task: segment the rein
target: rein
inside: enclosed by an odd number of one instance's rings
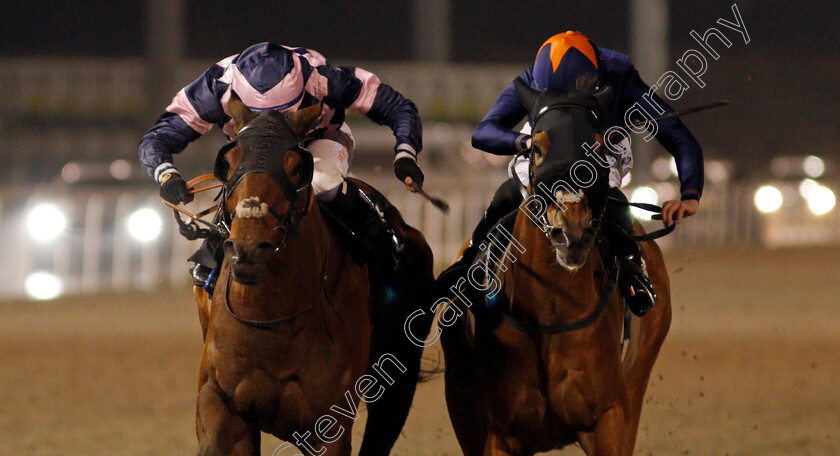
[[[254,320],[238,316],[233,310],[230,304],[230,285],[232,278],[232,268],[228,265],[228,276],[225,288],[225,306],[229,314],[238,322],[248,326],[260,329],[270,329],[280,324],[294,321],[299,316],[305,313],[314,307],[322,293],[332,305],[330,298],[326,290],[326,285],[330,244],[328,235],[325,231],[324,236],[325,254],[323,264],[323,274],[321,274],[321,282],[318,293],[315,296],[308,304],[299,310],[282,317],[270,320]]]
[[[502,314],[503,319],[515,330],[533,335],[540,334],[558,334],[575,331],[583,328],[591,324],[600,317],[613,295],[618,279],[618,268],[613,268],[616,272],[608,278],[603,287],[601,297],[596,307],[590,314],[583,318],[573,322],[557,324],[531,324],[519,322],[507,313]]]
[[[619,269],[615,263],[613,268],[609,268],[604,265],[609,276],[601,288],[601,296],[595,308],[586,316],[578,320],[566,323],[548,324],[524,323],[517,320],[508,313],[503,313],[502,318],[514,329],[531,335],[544,334],[559,334],[579,330],[592,324],[599,318],[607,306],[612,297],[618,282]],[[547,105],[539,110],[532,122],[535,132],[538,123],[548,112],[565,109],[580,109],[588,112],[597,123],[600,119],[594,110],[580,104],[564,102]],[[652,212],[661,214],[662,208],[656,205],[641,203],[631,203],[607,196],[607,200],[611,202],[617,202]],[[638,241],[649,241],[667,235],[675,229],[675,225],[640,236],[632,236]],[[533,144],[530,153],[529,179],[533,184],[536,165],[534,161]],[[591,222],[598,231],[607,207],[604,203],[599,215]],[[542,213],[538,220],[546,226],[550,227],[545,213]],[[536,226],[536,221],[532,219],[532,223]],[[550,238],[550,234],[546,230],[546,235]],[[610,269],[615,272],[609,274]],[[614,263],[617,259],[613,258]]]
[[[643,242],[651,241],[665,236],[673,232],[676,227],[676,223],[672,223],[670,226],[642,235],[634,235],[628,232],[636,241]],[[608,196],[608,201],[641,209],[656,214],[661,214],[663,209],[659,206],[654,204],[630,202]]]
[[[274,256],[286,246],[286,238],[290,235],[293,239],[298,237],[302,218],[309,213],[310,205],[314,204],[313,191],[311,184],[314,170],[314,161],[310,152],[304,148],[299,139],[292,139],[296,134],[288,118],[273,110],[262,114],[239,131],[236,142],[232,142],[221,149],[217,155],[214,174],[225,183],[222,188],[220,208],[221,212],[220,224],[231,224],[237,216],[238,206],[230,212],[226,201],[246,175],[254,173],[266,174],[277,184],[291,203],[291,207],[287,214],[282,215],[268,205],[267,212],[277,220],[278,224],[274,229],[282,232],[283,236],[274,247]],[[324,246],[325,250],[321,278],[321,283],[317,293],[307,305],[291,314],[271,320],[254,320],[241,317],[234,312],[230,304],[230,291],[233,272],[230,264],[224,293],[225,306],[229,314],[237,321],[245,325],[260,329],[269,329],[279,324],[290,322],[311,309],[316,305],[323,293],[332,307],[332,303],[326,290],[327,273],[329,264],[329,234],[324,232]],[[300,171],[300,182],[296,185],[292,183],[283,165],[283,156],[291,150],[298,151],[303,161]],[[242,147],[243,154],[237,167],[228,179],[224,179],[230,171],[225,162],[225,154],[238,144]],[[264,136],[261,132],[268,128],[278,128],[285,131],[288,137]],[[307,193],[306,198],[300,198],[305,188]],[[248,142],[243,135],[247,130]],[[248,143],[245,147],[242,142]]]

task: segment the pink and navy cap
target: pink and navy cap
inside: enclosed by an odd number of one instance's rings
[[[301,101],[304,95],[305,79],[302,70],[299,57],[288,49],[271,43],[261,43],[249,47],[237,56],[231,64],[229,77],[231,88],[250,109],[256,112],[267,110],[287,110],[296,107]]]

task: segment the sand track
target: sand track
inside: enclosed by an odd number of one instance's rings
[[[673,285],[674,323],[652,377],[637,447],[638,455],[840,455],[840,274],[840,248],[775,251],[748,250],[729,253],[710,251],[666,254]],[[198,449],[194,433],[196,374],[201,350],[200,331],[188,290],[173,294],[158,293],[64,299],[50,303],[0,302],[0,455],[147,455],[192,454]],[[405,455],[460,455],[444,405],[442,376],[421,386],[405,430],[394,454]],[[266,437],[262,454],[270,455],[278,441]],[[576,447],[557,454],[582,454]]]

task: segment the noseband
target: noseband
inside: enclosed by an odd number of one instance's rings
[[[257,173],[266,174],[281,188],[287,198],[293,204],[288,214],[282,215],[269,205],[266,211],[277,220],[278,226],[274,229],[282,231],[283,237],[275,249],[283,249],[287,235],[295,238],[299,235],[300,221],[308,212],[312,196],[311,182],[314,171],[314,161],[312,155],[298,140],[291,125],[284,115],[278,112],[270,111],[259,116],[238,132],[238,140],[230,143],[221,148],[217,155],[214,175],[225,183],[222,189],[221,220],[228,231],[231,223],[237,216],[237,210],[229,211],[225,202],[246,175]],[[300,172],[300,182],[297,186],[292,182],[285,170],[284,157],[290,151],[295,151],[304,159]],[[230,166],[224,158],[226,153],[238,145],[242,148],[243,156],[230,178],[226,179]],[[300,197],[304,189],[307,194],[305,198]],[[262,116],[271,116],[266,119]]]

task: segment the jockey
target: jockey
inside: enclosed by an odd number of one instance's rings
[[[588,38],[579,32],[568,31],[551,37],[541,46],[534,63],[522,73],[521,78],[533,88],[539,90],[573,87],[580,76],[591,76],[597,78],[599,89],[610,85],[616,90],[610,118],[620,121],[636,102],[653,117],[674,110],[655,94],[650,97],[650,87],[641,80],[629,57],[613,50],[596,47]],[[696,213],[703,188],[704,175],[701,147],[683,123],[677,117],[657,121],[658,129],[655,137],[676,160],[681,187],[681,199],[664,202],[662,215],[663,223],[668,226]],[[514,155],[530,149],[530,118],[522,133],[511,130],[529,113],[522,105],[512,83],[500,95],[473,133],[472,146],[496,155]],[[522,191],[529,186],[528,159],[521,155],[512,160],[509,169],[510,179],[501,185],[473,234],[471,244],[457,264],[468,267],[490,228],[503,216],[517,209],[523,198]],[[656,296],[644,270],[639,243],[629,236],[605,230],[608,237],[614,238],[612,244],[626,245],[625,251],[619,252],[621,273],[619,285],[631,310],[637,315],[644,315],[654,304]],[[610,196],[627,201],[620,189],[622,176],[633,165],[627,138],[616,147],[625,152],[610,170]],[[632,234],[634,230],[629,206],[612,202],[608,205],[604,218],[616,223],[625,233]],[[648,100],[655,102],[659,108],[653,107]]]
[[[158,121],[142,138],[139,148],[139,159],[148,174],[159,182],[160,197],[175,204],[188,203],[193,199],[173,162],[173,155],[182,152],[188,145],[217,124],[229,139],[235,139],[236,133],[227,107],[232,91],[254,112],[272,109],[290,113],[324,101],[320,122],[307,135],[306,144],[314,159],[313,193],[318,201],[325,203],[347,222],[352,230],[366,237],[367,242],[375,244],[386,230],[374,228],[380,220],[379,216],[352,182],[346,180],[356,141],[345,121],[345,109],[365,115],[377,124],[390,126],[396,139],[394,168],[397,178],[408,186],[423,183],[424,176],[416,161],[422,146],[422,131],[420,118],[414,103],[367,71],[356,67],[333,67],[315,50],[259,43],[214,64],[197,79],[179,91]],[[194,264],[190,270],[195,284],[212,292],[215,276],[212,272],[220,266],[222,254],[219,235],[211,235],[190,259]]]

